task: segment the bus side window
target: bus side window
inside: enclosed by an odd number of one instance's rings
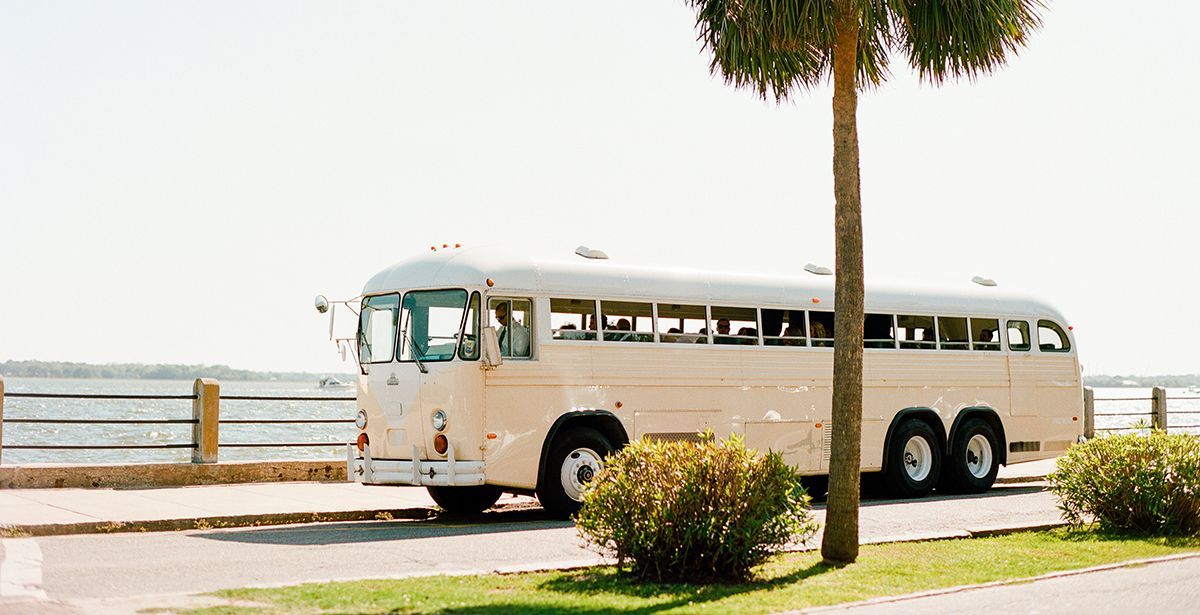
[[[658,313],[658,330],[659,340],[664,343],[695,343],[706,344],[708,340],[707,333],[706,308],[702,305],[685,305],[660,303],[657,307]]]
[[[1069,339],[1063,330],[1057,323],[1047,320],[1038,320],[1038,331],[1039,349],[1043,352],[1068,352],[1070,349]]]
[[[810,337],[812,346],[833,347],[834,329],[834,314],[831,312],[821,312],[809,311]]]
[[[997,351],[1001,350],[999,334],[999,319],[975,318],[970,318],[972,349],[978,351]]]
[[[864,348],[895,348],[895,341],[893,317],[891,314],[866,314],[864,318]]]
[[[508,358],[529,358],[531,354],[531,332],[530,328],[532,307],[529,299],[490,299],[488,305],[493,314],[502,357]]]
[[[653,313],[651,304],[619,301],[600,301],[601,317],[604,330],[603,341],[632,342],[654,342]]]
[[[550,303],[552,335],[554,339],[573,340],[596,340],[596,324],[595,301],[591,299],[559,299],[551,298]]]
[[[761,310],[762,315],[764,345],[805,346],[806,331],[804,313],[800,310],[785,310],[765,308]]]
[[[464,321],[459,350],[459,357],[464,360],[478,360],[480,350],[478,341],[479,337],[481,316],[480,312],[481,306],[481,301],[479,292],[474,292],[471,296],[466,317]]]
[[[941,343],[941,348],[947,350],[969,350],[969,341],[967,323],[967,318],[957,317],[942,317],[938,316],[938,327]]]
[[[1029,351],[1031,348],[1031,342],[1028,322],[1024,321],[1015,321],[1009,320],[1007,325],[1009,350],[1014,351]]]
[[[758,333],[757,312],[756,308],[724,307],[713,306],[710,311],[713,324],[713,344],[722,344],[758,345]]]
[[[897,331],[901,349],[927,349],[931,350],[937,348],[934,326],[934,318],[930,316],[897,315]]]

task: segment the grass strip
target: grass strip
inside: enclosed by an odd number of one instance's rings
[[[280,588],[227,590],[214,594],[227,599],[265,605],[261,607],[234,606],[199,609],[190,613],[213,615],[228,613],[392,613],[481,612],[568,613],[648,612],[763,613],[828,605],[955,586],[1025,578],[1053,572],[1200,550],[1200,539],[1143,538],[1059,529],[977,538],[864,546],[858,562],[840,569],[822,565],[816,552],[780,555],[758,569],[756,580],[750,583],[697,585],[641,583],[623,576],[610,566],[567,571],[306,584]]]

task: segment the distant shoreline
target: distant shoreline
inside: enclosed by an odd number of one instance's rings
[[[0,373],[5,377],[158,380],[191,380],[201,377],[227,381],[279,382],[318,382],[322,377],[332,376],[346,382],[353,381],[354,375],[347,373],[331,373],[258,371],[238,369],[223,365],[145,364],[128,363],[124,364],[96,364],[69,362],[23,361],[0,361]]]

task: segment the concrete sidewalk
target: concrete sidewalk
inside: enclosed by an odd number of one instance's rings
[[[196,529],[336,521],[425,518],[433,514],[435,505],[424,488],[364,486],[353,483],[314,483],[292,482],[121,490],[99,489],[0,489],[0,536],[37,536],[91,533]],[[1053,461],[1014,465],[1001,469],[998,483],[1039,482],[1053,467]],[[536,506],[536,499],[506,495],[499,504],[506,507]]]

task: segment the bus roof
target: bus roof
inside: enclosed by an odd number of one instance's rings
[[[492,293],[583,298],[644,300],[828,310],[833,310],[833,276],[820,276],[807,273],[797,276],[739,272],[725,272],[630,265],[613,260],[587,259],[571,253],[542,257],[494,247],[445,248],[399,262],[375,274],[363,288],[363,295],[420,288],[481,288],[489,278],[495,282]],[[878,283],[867,280],[865,302],[867,312],[918,314],[943,313],[1048,317],[1066,325],[1061,313],[1043,301],[996,287],[985,287],[965,281],[955,286],[925,286]]]

